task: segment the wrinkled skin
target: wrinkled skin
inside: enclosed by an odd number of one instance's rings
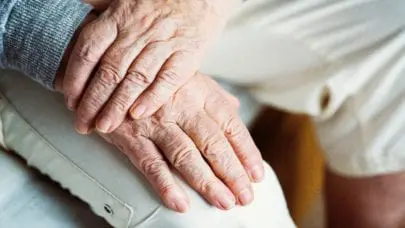
[[[189,203],[186,195],[173,179],[171,166],[182,175],[192,188],[199,192],[210,203],[221,209],[231,209],[236,202],[242,205],[247,205],[254,199],[250,181],[260,181],[264,174],[261,155],[237,113],[238,102],[209,77],[198,74],[177,92],[163,107],[150,117],[139,120],[125,120],[113,133],[104,135],[106,139],[122,150],[145,176],[159,194],[163,201],[168,207],[178,211],[185,211],[188,207]]]
[[[141,118],[150,116],[162,106],[197,71],[203,54],[224,25],[233,0],[190,0],[186,1],[178,0],[114,0],[96,20],[84,27],[79,36],[68,64],[62,87],[66,98],[68,107],[73,110],[77,109],[77,116],[76,127],[79,133],[89,133],[93,127],[97,127],[98,131],[106,133],[111,132],[124,120],[129,109],[133,118]],[[106,0],[100,0],[97,9],[103,10],[106,6]],[[97,0],[89,0],[91,4]]]
[[[261,155],[254,143],[248,131],[239,118],[237,111],[239,104],[238,100],[226,92],[214,81],[209,77],[197,74],[170,99],[160,110],[150,117],[137,120],[126,118],[122,124],[112,133],[98,133],[104,138],[115,146],[129,158],[132,163],[145,177],[151,184],[167,207],[179,212],[184,212],[191,206],[185,193],[174,180],[172,171],[177,171],[186,181],[210,203],[220,209],[226,210],[232,208],[235,204],[248,205],[254,198],[251,188],[251,181],[258,182],[264,178],[264,171]],[[58,74],[56,82],[57,89],[61,91],[63,74]]]
[[[251,181],[259,181],[263,178],[264,172],[261,156],[246,128],[239,118],[237,111],[239,104],[236,98],[224,91],[218,84],[208,77],[198,74],[192,78],[179,90],[152,116],[136,120],[126,118],[115,131],[105,134],[99,133],[103,137],[127,155],[131,161],[154,187],[164,203],[170,208],[176,211],[183,212],[191,205],[186,195],[173,179],[173,174],[176,170],[186,181],[210,203],[221,209],[231,209],[235,203],[242,205],[248,205],[253,199],[253,194],[251,190]],[[70,56],[71,50],[74,45],[75,39],[73,39],[66,53],[56,80],[56,88],[62,92],[63,78],[67,60]],[[97,15],[88,15],[81,28],[96,19]]]

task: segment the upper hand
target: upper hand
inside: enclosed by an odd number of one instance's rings
[[[203,196],[210,203],[221,209],[229,209],[236,203],[247,205],[254,199],[250,181],[259,181],[263,178],[264,172],[261,156],[246,128],[240,119],[237,112],[238,103],[236,99],[223,90],[209,77],[197,75],[179,90],[163,107],[150,117],[139,120],[126,119],[115,131],[109,134],[102,134],[106,139],[115,145],[128,156],[131,161],[144,175],[158,193],[165,204],[170,208],[177,211],[184,211],[188,208],[189,202],[184,192],[174,180],[170,166],[179,172],[189,184],[193,188]]]
[[[95,124],[100,132],[111,132],[122,122],[130,109],[133,117],[138,118],[150,116],[164,104],[198,69],[203,53],[223,26],[231,0],[189,0],[185,1],[165,0],[115,0],[99,18],[83,28],[72,52],[63,82],[63,91],[70,109],[77,109],[77,116],[76,127],[80,133],[88,133]],[[94,72],[94,77],[90,77]]]

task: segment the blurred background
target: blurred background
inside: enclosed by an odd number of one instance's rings
[[[307,228],[322,228],[324,220],[322,191],[323,179],[323,163],[321,150],[316,138],[315,132],[309,117],[302,115],[295,115],[271,108],[266,107],[261,111],[259,115],[252,124],[251,131],[254,138],[266,161],[271,165],[278,177],[285,194],[286,199],[292,216],[298,227]]]

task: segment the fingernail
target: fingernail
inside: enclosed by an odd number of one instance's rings
[[[97,130],[103,133],[108,133],[109,130],[111,126],[111,121],[108,119],[102,119],[102,120],[97,122]]]
[[[175,207],[178,212],[183,213],[187,211],[189,206],[188,207],[188,202],[184,199],[180,199],[175,203]]]
[[[246,189],[244,190],[240,193],[238,197],[239,203],[243,206],[247,205],[251,203],[253,199],[253,195],[250,189]]]
[[[89,133],[89,129],[83,124],[81,123],[79,123],[75,125],[76,131],[80,134],[87,134]]]
[[[230,194],[223,194],[223,196],[221,196],[218,202],[219,205],[216,206],[220,209],[227,210],[228,210],[232,209],[235,205],[236,204],[235,200],[236,201],[234,196]]]
[[[68,96],[66,98],[65,96],[66,105],[67,103],[67,108],[72,111],[76,110],[75,109],[74,104],[74,99],[73,101],[72,97]]]
[[[166,200],[167,203],[168,201],[169,208],[170,208],[177,211],[178,212],[183,213],[187,211],[189,207],[189,203],[187,199],[185,197],[180,190],[178,190],[174,189],[176,190],[171,190],[168,194]]]
[[[250,179],[255,182],[259,182],[263,180],[264,176],[264,170],[262,165],[256,165],[248,172],[249,174]]]
[[[134,119],[138,119],[142,117],[142,116],[146,111],[146,106],[141,104],[141,105],[136,106],[132,111],[131,109],[131,115]]]

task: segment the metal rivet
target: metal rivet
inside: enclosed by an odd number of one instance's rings
[[[104,207],[104,209],[107,213],[112,215],[114,213],[111,207],[112,206],[110,206],[107,204],[105,204]]]

